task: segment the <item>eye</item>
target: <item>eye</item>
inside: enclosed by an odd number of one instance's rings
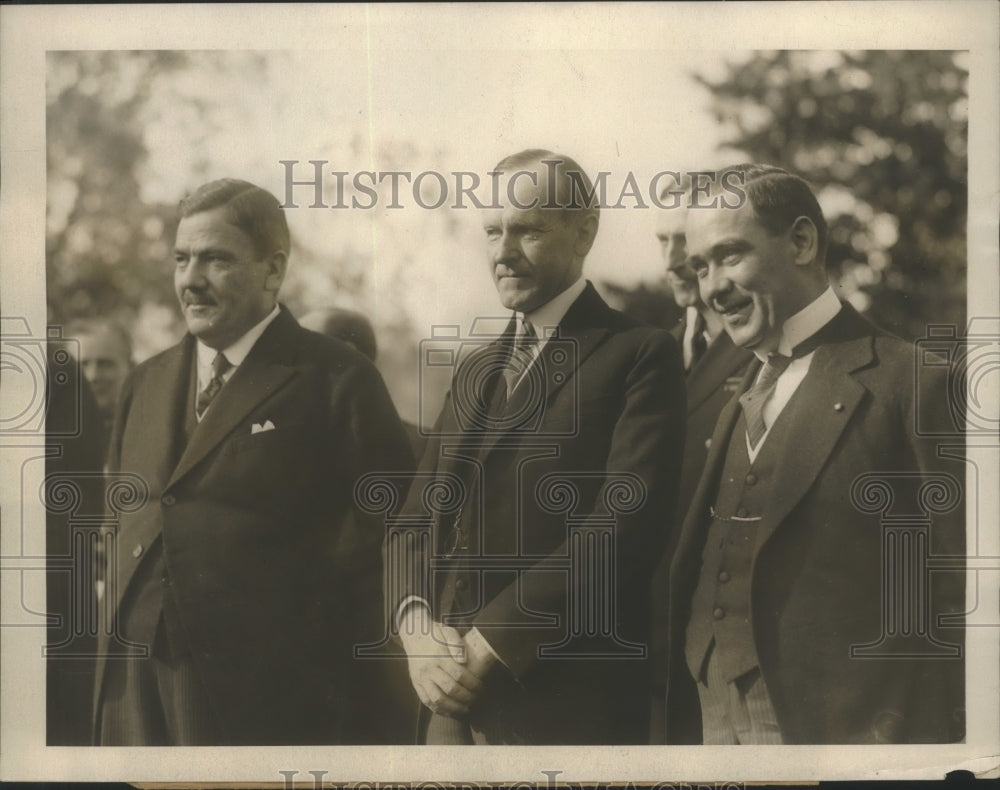
[[[701,259],[688,259],[686,262],[687,266],[692,270],[697,277],[703,278],[707,275],[708,267],[705,261]]]

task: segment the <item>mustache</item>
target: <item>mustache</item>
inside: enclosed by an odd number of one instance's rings
[[[194,291],[187,288],[182,294],[182,303],[186,306],[216,306],[217,302],[211,295],[205,292]]]
[[[751,303],[753,299],[740,297],[736,297],[724,300],[713,299],[711,306],[717,313],[724,314],[736,310],[742,309]]]

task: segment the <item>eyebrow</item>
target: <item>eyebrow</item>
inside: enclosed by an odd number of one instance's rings
[[[231,259],[236,257],[233,252],[224,248],[210,247],[205,249],[195,250],[194,254],[199,257],[213,256],[227,259]],[[190,255],[189,251],[175,246],[174,250],[174,254]]]

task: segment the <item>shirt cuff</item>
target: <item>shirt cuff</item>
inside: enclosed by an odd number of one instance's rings
[[[397,634],[399,633],[400,624],[402,623],[403,616],[407,608],[412,605],[421,605],[427,609],[428,613],[430,612],[430,605],[424,598],[414,595],[410,595],[403,600],[397,608],[395,614],[393,622],[393,632]]]
[[[466,641],[470,650],[479,653],[487,652],[493,656],[499,663],[509,670],[508,666],[476,627],[472,627],[465,636]]]

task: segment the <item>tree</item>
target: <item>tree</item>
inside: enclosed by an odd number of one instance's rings
[[[724,146],[745,159],[783,166],[812,182],[831,227],[827,265],[833,281],[841,285],[841,294],[888,329],[911,339],[924,335],[927,323],[965,323],[967,179],[967,72],[964,53],[944,51],[778,52],[755,53],[745,62],[729,62],[722,77],[693,76],[712,93],[715,118],[733,131]]]

